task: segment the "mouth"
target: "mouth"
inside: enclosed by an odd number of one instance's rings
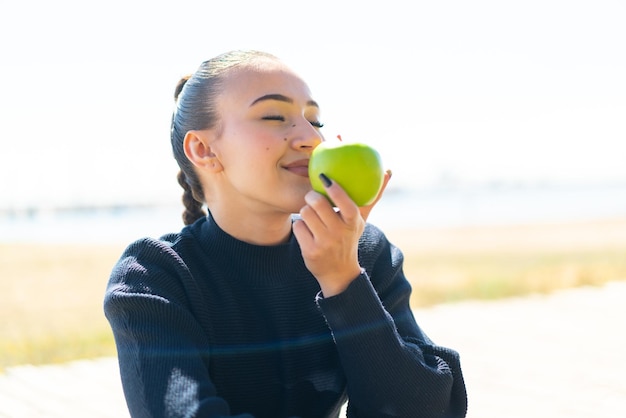
[[[309,159],[301,159],[282,166],[282,168],[290,172],[291,173],[299,176],[308,178],[308,171]]]

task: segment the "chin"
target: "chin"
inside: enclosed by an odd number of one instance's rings
[[[310,187],[308,190],[293,190],[289,192],[287,196],[285,196],[285,203],[290,213],[299,213],[300,211],[306,204],[304,197],[311,189]]]

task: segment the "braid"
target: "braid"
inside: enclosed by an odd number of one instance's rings
[[[206,216],[208,216],[203,209],[202,199],[198,199],[197,193],[195,193],[192,187],[189,183],[187,177],[181,169],[178,174],[177,178],[179,183],[184,190],[182,200],[185,207],[182,217],[185,225],[189,225],[193,223],[197,220]],[[201,191],[199,195],[202,195]]]

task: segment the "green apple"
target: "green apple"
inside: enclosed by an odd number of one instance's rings
[[[363,143],[338,141],[326,141],[319,144],[314,150],[310,158],[308,170],[310,182],[314,190],[328,197],[323,184],[319,176],[322,173],[332,180],[340,185],[358,206],[365,206],[373,202],[381,189],[384,178],[384,172],[380,155],[374,148]]]

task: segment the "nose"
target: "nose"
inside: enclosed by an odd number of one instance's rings
[[[293,134],[292,147],[300,151],[308,151],[312,152],[315,147],[324,141],[324,137],[317,127],[314,126],[306,119],[292,126],[293,130]]]

